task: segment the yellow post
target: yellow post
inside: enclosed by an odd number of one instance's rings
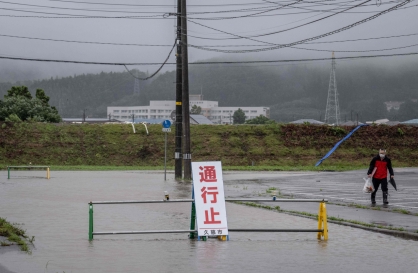
[[[318,229],[323,230],[322,232],[318,232],[317,237],[319,239],[321,239],[323,237],[324,240],[328,240],[328,235],[327,218],[326,207],[325,202],[321,202],[319,206],[318,221]]]
[[[50,169],[51,168],[47,167],[47,179],[50,179]]]
[[[227,236],[225,235],[219,235],[218,238],[218,240],[225,241],[227,240]]]

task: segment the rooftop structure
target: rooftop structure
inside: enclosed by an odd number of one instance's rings
[[[312,119],[301,119],[294,121],[288,123],[292,124],[308,124],[306,123],[317,125],[322,125],[326,123]]]
[[[418,119],[413,119],[399,123],[402,124],[409,125],[413,125],[418,126]]]

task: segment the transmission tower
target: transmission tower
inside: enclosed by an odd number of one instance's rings
[[[134,88],[134,95],[139,95],[140,93],[140,85],[139,80],[140,79],[136,79],[140,77],[139,76],[139,71],[136,72],[136,73],[137,78],[136,78],[135,77]]]
[[[329,85],[327,102],[325,118],[325,123],[339,125],[340,123],[340,112],[338,98],[337,86],[335,73],[336,67],[334,52],[332,54],[332,67],[331,69]]]

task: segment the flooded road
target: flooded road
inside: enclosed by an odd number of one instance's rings
[[[416,258],[418,242],[401,239],[368,231],[333,224],[329,224],[329,241],[318,241],[315,233],[231,233],[228,243],[212,239],[205,242],[187,239],[187,234],[168,234],[95,236],[92,242],[88,242],[88,201],[161,200],[164,196],[164,191],[168,191],[171,199],[191,198],[191,187],[190,183],[178,183],[171,179],[164,181],[164,172],[123,171],[89,172],[51,172],[51,179],[27,178],[27,172],[13,172],[16,177],[8,180],[5,171],[0,173],[0,216],[13,223],[22,223],[29,236],[35,236],[32,256],[19,251],[2,248],[0,255],[0,271],[41,273],[46,272],[250,272],[258,271],[321,272],[379,272],[415,272],[418,265]],[[94,231],[126,231],[176,229],[188,229],[190,222],[190,203],[161,204],[94,205]],[[228,228],[286,228],[317,229],[317,222],[313,220],[227,202]],[[228,183],[228,179],[255,179],[253,187],[257,188],[257,181],[270,178],[273,172],[248,175],[229,175],[224,173],[226,196],[243,186],[237,182]]]

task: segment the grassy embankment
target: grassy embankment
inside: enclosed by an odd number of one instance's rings
[[[30,238],[27,237],[24,230],[18,227],[17,228],[17,224],[12,224],[8,222],[4,218],[0,218],[0,236],[5,237],[6,240],[0,242],[0,246],[9,246],[15,244],[19,245],[22,251],[28,252],[30,254],[31,252],[28,246],[26,241],[33,243],[34,239],[34,237]]]
[[[360,129],[317,168],[313,166],[321,158],[354,127],[338,127],[303,125],[276,125],[259,125],[221,126],[205,125],[191,126],[192,153],[193,161],[222,161],[224,170],[336,170],[340,171],[366,168],[372,156],[377,153],[377,149],[383,147],[387,149],[395,167],[411,167],[418,166],[418,127],[396,126],[368,126]],[[144,125],[135,125],[137,133],[135,135],[130,124],[97,125],[81,124],[74,125],[62,124],[26,123],[0,123],[0,166],[3,170],[8,165],[46,165],[52,166],[52,170],[148,170],[163,169],[164,161],[164,136],[161,125],[148,125],[149,136],[146,135]],[[167,168],[172,170],[174,165],[174,132],[168,134],[167,156]]]

